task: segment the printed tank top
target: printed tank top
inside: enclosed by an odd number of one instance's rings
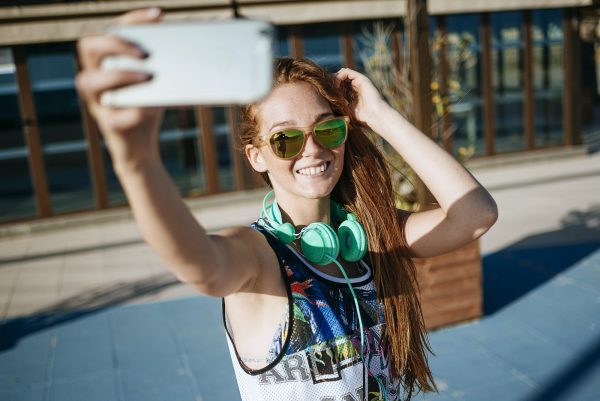
[[[401,400],[400,379],[390,376],[389,357],[382,306],[377,300],[370,267],[361,261],[364,272],[360,277],[350,279],[359,304],[364,330],[364,364],[360,354],[360,338],[358,317],[353,299],[345,279],[326,275],[309,264],[300,254],[255,223],[251,226],[264,234],[278,258],[283,278],[287,288],[289,309],[287,319],[276,333],[270,352],[272,356],[263,369],[252,369],[245,365],[238,353],[225,315],[225,303],[223,299],[223,319],[227,336],[227,340],[242,401],[342,401],[383,400],[382,391],[374,376],[385,386],[388,401]]]

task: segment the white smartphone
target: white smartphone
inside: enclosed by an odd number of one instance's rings
[[[143,60],[120,56],[109,56],[102,61],[102,68],[141,71],[153,74],[151,81],[103,93],[101,100],[103,105],[119,107],[177,106],[203,104],[217,105],[250,103],[267,95],[272,85],[273,47],[274,27],[265,21],[241,19],[237,20],[202,22],[167,22],[152,24],[116,26],[109,28],[108,33],[133,42],[149,53],[149,57]]]

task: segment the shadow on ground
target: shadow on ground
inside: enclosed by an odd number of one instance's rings
[[[0,352],[15,347],[20,339],[35,332],[94,313],[108,307],[122,304],[140,297],[157,293],[169,287],[181,284],[172,274],[162,273],[140,280],[121,283],[105,287],[101,287],[81,293],[24,317],[11,318],[0,322]]]
[[[483,271],[484,315],[491,315],[543,284],[590,254],[600,248],[600,205],[595,205],[586,211],[572,211],[561,220],[562,227],[558,230],[530,236],[523,239],[497,252],[488,255],[483,258]]]

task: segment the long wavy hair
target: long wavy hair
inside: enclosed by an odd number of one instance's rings
[[[286,83],[303,82],[310,84],[330,105],[334,114],[350,116],[349,132],[345,151],[343,172],[330,197],[356,215],[364,227],[368,238],[368,260],[372,268],[378,299],[383,305],[386,328],[386,342],[391,354],[390,366],[393,375],[399,377],[409,401],[416,390],[432,391],[436,389],[427,359],[427,352],[431,352],[427,339],[419,298],[415,266],[407,251],[407,244],[404,233],[405,221],[397,211],[389,168],[382,154],[365,133],[366,127],[356,119],[353,109],[356,93],[347,85],[338,85],[334,76],[310,60],[298,58],[285,57],[277,60],[275,67],[274,85],[278,86]],[[258,134],[259,124],[256,103],[242,108],[240,125],[241,143],[243,147],[251,143]],[[266,173],[260,173],[268,186],[272,186]]]

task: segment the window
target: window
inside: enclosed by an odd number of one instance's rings
[[[18,101],[18,90],[12,53],[10,48],[0,48],[0,183],[0,221],[5,221],[34,216],[37,212],[28,161],[28,150],[25,142]]]
[[[563,58],[563,51],[562,10],[534,10],[532,14],[533,62],[534,95],[535,103],[534,109],[535,137],[535,147],[555,146],[564,144],[563,125],[563,113],[562,106],[564,73]]]
[[[53,213],[57,213],[94,208],[94,202],[88,163],[87,146],[83,129],[79,98],[75,88],[76,63],[74,46],[70,44],[45,44],[27,46],[26,51],[27,63],[43,151],[44,164],[47,177]]]
[[[522,29],[523,23],[523,12],[511,12],[495,13],[491,15],[492,37],[493,84],[495,95],[495,116],[496,152],[502,152],[524,150],[525,146],[523,121],[524,77],[524,50]]]

